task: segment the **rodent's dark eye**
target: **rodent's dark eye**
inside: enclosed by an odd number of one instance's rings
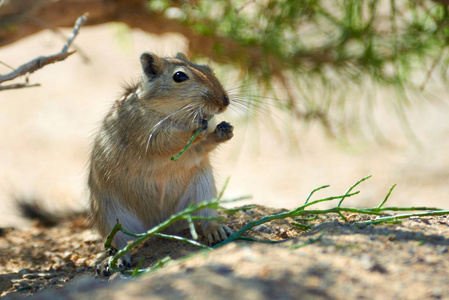
[[[174,81],[179,83],[180,82],[186,81],[186,80],[190,78],[184,73],[179,71],[177,72],[173,75],[173,77]]]

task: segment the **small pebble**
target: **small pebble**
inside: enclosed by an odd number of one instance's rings
[[[389,234],[387,237],[389,241],[393,241],[397,240],[397,239],[396,235],[392,234]]]
[[[378,272],[383,274],[388,273],[388,270],[382,265],[374,259],[370,257],[366,256],[365,256],[361,258],[361,262],[364,268],[372,272]]]
[[[224,265],[213,265],[209,267],[210,270],[218,274],[225,275],[223,274],[228,274],[233,272],[233,270],[230,266]]]
[[[438,248],[438,252],[442,254],[445,253],[449,252],[448,251],[448,247],[444,246],[439,246]]]
[[[123,276],[122,277],[120,273],[115,273],[113,274],[109,277],[108,282],[112,282],[125,281],[130,279],[128,278]]]
[[[40,273],[36,274],[38,275],[38,277],[46,279],[49,279],[54,277],[57,275],[54,273],[50,273],[46,272],[48,273]]]
[[[242,211],[243,214],[248,215],[250,216],[254,214],[256,212],[252,209],[248,209],[250,210]]]
[[[359,223],[361,224],[357,224],[356,226],[361,229],[363,229],[367,227],[367,224],[365,223]]]
[[[86,258],[80,258],[76,260],[76,264],[80,265],[81,266],[86,266]]]
[[[62,254],[62,258],[65,260],[70,259],[71,255],[72,257],[73,252],[71,251],[67,251]]]
[[[422,238],[423,236],[424,238],[424,234],[421,232],[416,232],[415,234],[415,238],[418,239]]]
[[[18,293],[19,292],[33,290],[34,288],[32,286],[28,285],[20,287],[17,288]]]
[[[22,275],[32,272],[28,269],[22,269],[20,270],[19,270],[18,274],[21,275]]]
[[[70,266],[66,265],[62,267],[61,266],[61,270],[67,272],[73,272],[74,270],[74,268]]]
[[[31,284],[31,281],[30,280],[20,279],[11,279],[11,283],[16,286],[18,285],[19,286],[26,286]]]
[[[33,279],[38,278],[38,274],[36,273],[27,273],[29,274],[24,274],[22,277],[22,278],[27,279]]]
[[[280,233],[279,237],[283,238],[284,239],[288,239],[291,237],[286,233],[288,232],[284,231]]]
[[[69,277],[65,276],[60,276],[56,277],[50,280],[50,284],[53,285],[64,283],[68,281],[69,281]]]
[[[274,233],[273,230],[266,225],[265,224],[261,224],[261,225],[256,226],[253,228],[252,229],[253,231],[261,233],[272,234]]]

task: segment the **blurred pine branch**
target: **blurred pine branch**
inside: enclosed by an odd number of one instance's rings
[[[190,55],[194,58],[206,58],[221,65],[219,69],[226,70],[230,77],[240,83],[240,91],[245,95],[241,102],[254,101],[248,105],[258,110],[269,102],[287,111],[294,117],[305,120],[318,119],[327,128],[335,124],[337,128],[344,128],[358,118],[373,123],[369,114],[358,117],[359,112],[374,108],[376,89],[389,89],[395,92],[388,100],[400,119],[404,119],[404,111],[409,102],[409,95],[420,95],[432,80],[444,88],[447,79],[449,32],[448,1],[419,0],[415,1],[337,0],[333,1],[319,0],[292,1],[288,0],[218,0],[214,1],[198,0],[181,1],[163,0],[71,0],[49,1],[18,0],[14,1],[2,1],[0,5],[0,46],[8,44],[47,27],[70,26],[73,19],[87,11],[91,12],[87,26],[114,21],[123,22],[131,27],[154,33],[179,32],[189,40]]]
[[[194,41],[190,44],[191,55],[206,56],[214,61],[232,65],[238,69],[242,81],[248,77],[255,81],[260,90],[270,89],[269,98],[287,100],[278,104],[297,117],[305,119],[316,118],[329,128],[328,112],[333,112],[344,120],[345,102],[358,108],[367,88],[377,87],[393,89],[396,95],[392,100],[401,114],[410,93],[421,93],[434,73],[438,73],[444,83],[447,78],[449,31],[448,3],[444,1],[409,1],[343,0],[329,1],[321,0],[293,1],[287,0],[265,1],[248,0],[236,1],[225,0],[213,1],[179,1],[157,0],[147,2],[147,8],[152,12],[181,22],[197,34],[208,38],[209,44],[204,47]],[[273,88],[273,81],[281,85],[284,92],[280,97]],[[348,88],[353,89],[353,93],[348,92]]]

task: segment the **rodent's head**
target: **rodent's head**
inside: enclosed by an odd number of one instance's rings
[[[179,53],[173,58],[162,58],[150,52],[144,52],[140,58],[143,71],[141,87],[139,93],[142,100],[147,101],[152,110],[156,110],[162,114],[167,116],[171,114],[176,118],[189,115],[195,118],[206,119],[210,116],[225,111],[229,103],[229,96],[221,84],[215,76],[211,68],[206,65],[198,65],[190,62],[184,54]]]

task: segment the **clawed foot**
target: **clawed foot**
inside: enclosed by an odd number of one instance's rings
[[[109,256],[96,266],[96,272],[98,276],[103,277],[108,277],[112,274],[110,269],[109,268],[109,264],[112,259],[112,258],[117,252],[118,251],[114,248],[109,251]],[[117,260],[117,267],[122,271],[130,269],[132,267],[131,260],[129,254],[123,256]]]
[[[228,226],[213,222],[205,229],[203,229],[203,233],[209,245],[213,246],[225,240],[231,235],[233,234],[233,232]]]

